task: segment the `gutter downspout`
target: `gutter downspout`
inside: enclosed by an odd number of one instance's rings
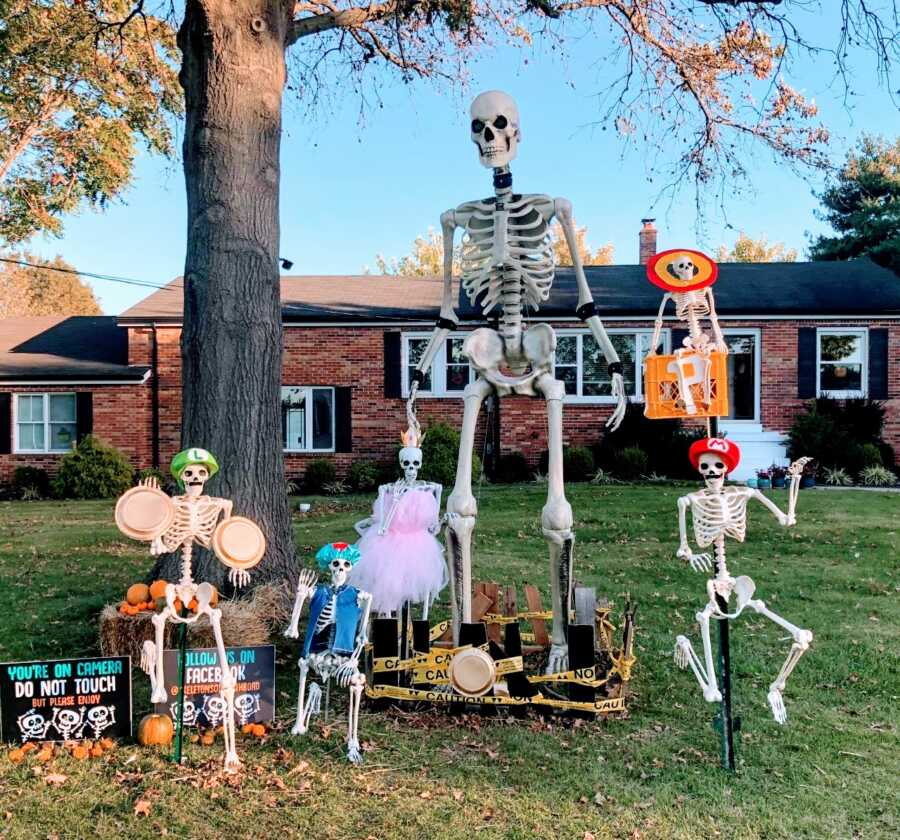
[[[159,470],[160,462],[159,425],[159,380],[157,327],[154,321],[152,328],[152,354],[151,358],[152,374],[152,431],[152,467]]]

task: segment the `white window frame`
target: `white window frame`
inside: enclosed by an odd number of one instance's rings
[[[456,390],[448,391],[446,385],[446,377],[448,365],[447,353],[449,342],[453,339],[465,339],[467,332],[456,332],[448,336],[438,351],[432,363],[430,372],[431,376],[431,387],[428,391],[420,387],[418,395],[424,397],[455,398],[463,399],[464,390]],[[432,336],[433,332],[403,332],[402,336],[401,349],[401,391],[403,398],[408,398],[410,370],[409,347],[411,340],[429,340]],[[476,374],[470,362],[470,382],[474,381]]]
[[[305,448],[290,448],[283,446],[283,453],[300,454],[327,454],[335,452],[337,430],[336,425],[336,395],[334,386],[320,386],[314,385],[310,386],[282,384],[281,388],[288,388],[306,391],[305,428],[304,432],[305,440],[310,445]],[[313,439],[313,392],[318,390],[323,391],[330,391],[332,396],[331,402],[332,446],[328,448],[312,448],[311,444]]]
[[[563,403],[580,404],[613,404],[617,401],[610,395],[583,395],[583,337],[592,337],[590,330],[580,329],[555,329],[558,338],[574,336],[578,337],[576,351],[577,394],[566,393]],[[629,395],[629,400],[638,403],[644,403],[644,392],[643,357],[639,354],[638,337],[645,334],[652,339],[653,328],[636,327],[632,329],[624,328],[606,329],[608,336],[621,335],[630,335],[635,337],[636,344],[635,361],[635,379],[637,390],[635,395]],[[664,353],[670,353],[671,337],[671,329],[665,328],[661,331],[660,338]]]
[[[753,335],[755,347],[754,360],[754,381],[755,385],[754,404],[754,419],[744,419],[720,418],[719,424],[728,426],[735,425],[759,425],[761,421],[761,330],[757,328],[744,328],[733,327],[721,329],[725,337],[732,335]]]
[[[816,335],[816,362],[815,366],[816,388],[817,397],[823,397],[837,399],[846,399],[865,398],[868,393],[868,329],[864,327],[818,327]],[[860,338],[861,372],[861,388],[857,390],[835,391],[821,388],[821,337],[829,335],[853,335]],[[827,364],[836,364],[831,362]]]
[[[64,455],[73,448],[77,440],[77,397],[75,392],[38,392],[30,393],[14,394],[14,414],[13,418],[14,436],[14,443],[13,450],[14,454]],[[21,448],[19,444],[19,397],[43,397],[43,418],[45,449],[29,449]],[[49,412],[49,400],[50,396],[71,396],[75,401],[75,418],[72,424],[75,428],[75,435],[68,449],[49,449],[51,439],[50,428],[51,424]]]

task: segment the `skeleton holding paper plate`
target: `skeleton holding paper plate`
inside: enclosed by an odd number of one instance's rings
[[[220,469],[215,457],[205,449],[192,447],[177,454],[171,464],[171,473],[184,489],[184,494],[170,497],[160,490],[156,479],[148,479],[125,493],[117,502],[114,516],[119,529],[129,537],[149,542],[152,555],[181,550],[182,576],[178,583],[168,583],[165,589],[166,606],[152,617],[156,641],[145,641],[140,665],[150,677],[153,703],[165,703],[167,699],[163,670],[163,648],[166,623],[193,624],[203,615],[207,615],[213,630],[221,670],[220,697],[224,729],[226,771],[241,766],[235,747],[234,698],[235,680],[228,663],[221,628],[221,610],[211,605],[217,593],[209,582],[195,583],[192,576],[192,552],[195,543],[213,550],[220,561],[230,569],[228,577],[237,588],[249,583],[249,570],[258,564],[265,552],[266,541],[258,526],[249,519],[232,515],[233,503],[229,500],[204,494],[205,484]],[[186,613],[184,608],[194,603],[194,613]]]

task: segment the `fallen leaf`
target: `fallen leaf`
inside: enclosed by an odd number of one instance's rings
[[[44,780],[47,784],[56,785],[62,785],[67,781],[68,777],[67,775],[59,773],[44,774]]]
[[[585,831],[583,836],[583,840],[596,840],[596,838],[595,834],[589,831]]]
[[[151,802],[145,799],[138,799],[134,805],[133,811],[135,816],[149,816],[152,808]]]
[[[424,790],[420,792],[419,797],[420,799],[427,800],[432,798],[432,793],[428,790]]]
[[[464,794],[462,790],[457,788],[453,788],[452,793],[453,799],[457,802],[461,802],[464,798]]]

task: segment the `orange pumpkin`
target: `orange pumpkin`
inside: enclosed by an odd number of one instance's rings
[[[153,582],[149,588],[149,597],[153,599],[165,598],[165,591],[168,582],[160,579]]]
[[[38,748],[37,744],[33,742],[27,742],[22,745],[21,749],[23,753],[28,753],[32,751],[37,750]]]
[[[151,713],[145,716],[139,723],[137,738],[139,743],[144,746],[155,745],[169,745],[174,737],[174,725],[172,720],[168,715]]]
[[[82,745],[78,745],[73,748],[71,753],[73,757],[78,760],[83,760],[87,758],[89,754],[89,751],[87,747]]]
[[[144,583],[136,583],[127,589],[126,600],[131,606],[142,604],[149,598],[149,588]]]
[[[51,746],[47,745],[38,752],[35,757],[37,761],[41,763],[45,763],[53,758],[54,753]]]
[[[205,732],[201,737],[200,741],[202,745],[208,746],[213,745],[215,740],[215,735],[211,732]]]
[[[90,750],[90,755],[95,758],[103,756],[103,749],[99,744],[95,744]]]
[[[266,733],[266,729],[264,725],[260,724],[254,724],[252,727],[252,734],[258,737],[263,737]]]
[[[25,758],[25,754],[22,749],[12,749],[8,754],[9,760],[13,763],[20,763]]]

